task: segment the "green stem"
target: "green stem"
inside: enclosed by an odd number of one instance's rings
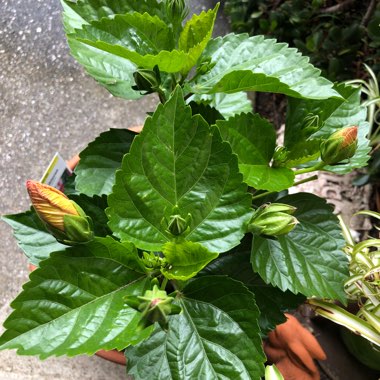
[[[274,191],[270,192],[268,191],[263,193],[262,193],[252,197],[252,201],[253,200],[259,199],[268,195],[276,193]]]
[[[161,284],[161,288],[159,289],[164,290],[165,290],[168,282],[168,280],[165,276]]]
[[[319,177],[316,175],[309,177],[296,182],[291,186],[295,186],[305,183],[315,180]],[[276,193],[273,191],[271,192],[267,191],[252,197],[252,200],[255,200],[266,196],[271,194]]]
[[[320,162],[314,166],[307,168],[301,169],[294,171],[295,176],[296,175],[308,173],[320,170],[326,165],[322,160],[321,162]]]
[[[294,182],[293,186],[295,186],[305,183],[316,180],[317,178],[318,180],[318,176],[316,175],[309,177],[296,182]]]

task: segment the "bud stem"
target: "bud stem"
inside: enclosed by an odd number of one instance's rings
[[[168,278],[164,277],[163,281],[162,281],[160,289],[163,290],[165,290],[166,287],[168,282]]]
[[[314,166],[307,168],[301,169],[294,171],[294,174],[297,175],[308,173],[316,171],[323,169],[326,164],[324,162],[320,162]]]
[[[310,177],[302,179],[302,180],[295,182],[294,183],[292,186],[295,186],[312,181],[318,179],[318,176],[316,175]],[[261,198],[274,193],[276,192],[271,192],[267,191],[252,197],[252,200],[260,199]]]

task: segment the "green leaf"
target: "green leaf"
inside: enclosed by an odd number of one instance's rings
[[[151,329],[145,329],[140,334],[136,332],[139,316],[137,312],[126,305],[123,298],[127,295],[141,295],[145,290],[148,280],[142,275],[135,272],[130,269],[135,254],[132,248],[118,243],[111,238],[99,238],[85,245],[79,245],[56,253],[40,264],[40,268],[30,274],[30,281],[24,285],[24,289],[11,305],[15,310],[4,323],[5,332],[0,338],[0,349],[17,349],[18,354],[27,355],[39,355],[41,359],[54,355],[58,356],[63,355],[93,354],[100,349],[124,349],[127,345],[136,343],[149,336]]]
[[[271,39],[264,39],[264,36],[249,37],[245,34],[238,35],[230,34],[222,38],[220,37],[210,41],[203,53],[199,65],[211,58],[212,69],[203,76],[197,77],[192,87],[192,93],[214,93],[219,92],[232,93],[240,91],[259,91],[279,93],[298,98],[323,99],[340,96],[332,87],[332,83],[320,76],[320,71],[311,65],[308,58],[302,55],[295,49]]]
[[[188,53],[189,58],[185,67],[181,70],[186,75],[196,63],[206,46],[212,35],[215,20],[219,6],[218,2],[214,9],[205,11],[198,15],[193,15],[191,19],[186,23],[179,37],[179,49]]]
[[[247,113],[252,112],[252,102],[248,98],[246,92],[237,92],[239,93],[227,94],[223,93],[209,94],[196,94],[189,98],[189,101],[193,101],[199,104],[204,104],[214,108],[217,110],[227,119],[236,115],[236,114]]]
[[[169,267],[161,269],[162,274],[169,279],[177,279],[183,281],[185,281],[193,277],[211,261],[217,257],[218,257],[218,253],[210,252],[200,244],[190,242],[176,243],[168,242],[163,247],[162,251]]]
[[[142,13],[146,12],[153,16],[156,15],[164,20],[166,15],[164,2],[153,0],[80,0],[75,2],[70,0],[61,0],[64,10],[63,17],[66,31],[70,32],[79,27],[92,21],[99,20],[105,17],[110,18],[114,17],[117,14],[124,14],[130,12],[138,12]]]
[[[294,309],[304,302],[305,297],[301,295],[295,295],[288,291],[283,292],[282,290],[264,282],[257,273],[253,273],[250,257],[252,237],[248,234],[239,246],[234,248],[232,251],[220,256],[201,271],[198,275],[226,275],[243,283],[255,296],[256,303],[260,311],[259,324],[262,334],[266,334],[273,329],[279,324],[284,323],[286,319],[284,312]]]
[[[220,131],[222,138],[230,143],[233,151],[238,156],[239,162],[239,169],[243,176],[245,182],[256,189],[272,191],[280,191],[288,188],[293,185],[294,179],[294,174],[292,170],[285,168],[274,168],[269,166],[275,150],[276,142],[276,134],[273,125],[258,115],[250,114],[240,114],[226,121],[217,121],[217,125]]]
[[[243,174],[244,180],[247,184],[259,190],[263,190],[272,191],[278,192],[287,189],[293,185],[295,176],[293,171],[289,168],[277,167],[271,167],[263,165],[252,165],[240,164],[239,167],[240,172]]]
[[[37,215],[33,208],[32,210],[22,213],[4,216],[1,218],[13,228],[13,232],[19,246],[23,251],[31,263],[38,266],[40,261],[47,259],[52,252],[64,249],[66,246],[58,242],[47,230],[44,224]]]
[[[71,49],[71,53],[76,60],[85,67],[86,71],[97,81],[109,91],[112,95],[126,99],[137,99],[142,96],[139,92],[132,89],[135,83],[133,75],[137,68],[135,64],[123,58],[98,49],[81,42],[72,37],[68,37],[68,43]]]
[[[171,50],[174,48],[173,33],[167,24],[155,16],[151,16],[147,13],[142,14],[136,13],[130,13],[123,15],[117,15],[112,19],[103,18],[99,21],[94,21],[89,25],[84,25],[83,29],[77,30],[70,36],[78,41],[97,49],[108,53],[115,57],[120,57],[130,61],[139,67],[148,69],[152,69],[157,65],[161,71],[170,72],[179,72],[187,65],[191,52],[186,52],[178,50]]]
[[[185,105],[181,89],[178,87],[165,105],[160,105],[152,117],[148,118],[141,134],[135,138],[129,154],[124,157],[121,170],[117,172],[115,185],[108,199],[109,207],[107,211],[110,221],[109,226],[121,240],[132,241],[139,248],[146,250],[161,250],[163,244],[171,240],[171,236],[166,231],[167,227],[162,218],[170,218],[174,207],[178,206],[179,214],[184,217],[191,213],[191,219],[186,240],[200,243],[213,252],[224,252],[238,244],[245,231],[246,225],[251,216],[250,197],[238,171],[237,160],[227,143],[223,143],[217,130],[212,131],[200,115],[192,116],[190,107]]]
[[[278,287],[284,291],[288,289],[296,294],[300,292],[309,297],[314,296],[325,298],[338,299],[345,303],[345,294],[343,288],[343,283],[348,277],[348,265],[346,257],[342,250],[344,245],[344,241],[337,217],[332,212],[332,207],[322,199],[306,192],[281,198],[279,202],[294,205],[297,209],[294,215],[300,223],[289,234],[272,239],[268,239],[258,236],[253,236],[251,262],[254,270],[258,272],[264,281]]]
[[[112,129],[102,133],[80,153],[80,160],[75,170],[76,177],[75,182],[76,189],[81,193],[91,196],[95,194],[99,195],[104,194],[109,194],[114,183],[116,170],[121,166],[123,156],[127,153],[134,138],[137,134],[126,129]]]
[[[257,114],[247,113],[238,115],[226,121],[218,121],[217,124],[223,140],[228,141],[230,144],[234,153],[238,155],[239,164],[264,165],[268,165],[271,159],[272,159],[276,144],[276,135],[274,127],[271,123]]]
[[[290,150],[295,150],[294,146],[301,143],[307,139],[319,141],[321,139],[326,138],[336,131],[342,128],[354,125],[358,125],[358,148],[353,158],[351,158],[347,164],[342,164],[334,166],[327,166],[325,169],[335,173],[342,174],[350,172],[354,169],[364,167],[367,163],[369,159],[370,146],[367,137],[369,130],[369,125],[366,121],[366,108],[361,105],[360,94],[360,90],[356,88],[342,84],[338,84],[335,88],[345,100],[344,102],[336,99],[330,99],[323,101],[317,101],[290,99],[287,115],[285,135],[285,146]],[[305,134],[304,127],[304,120],[310,115],[317,115],[319,119],[319,130],[311,135]]]
[[[147,340],[135,347],[128,347],[125,354],[128,359],[128,373],[138,380],[145,380],[214,379],[218,378],[233,379],[259,379],[263,374],[265,357],[263,353],[257,320],[259,313],[252,294],[239,282],[226,277],[212,276],[193,280],[183,291],[184,295],[176,301],[183,311],[180,315],[171,317],[169,323],[169,331],[165,334],[162,330],[156,329],[155,333]]]

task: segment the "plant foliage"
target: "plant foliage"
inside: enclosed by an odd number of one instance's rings
[[[170,379],[207,378],[260,379],[264,374],[264,357],[261,338],[285,319],[283,313],[295,307],[307,297],[333,298],[345,302],[343,287],[348,271],[337,219],[323,199],[310,194],[279,195],[299,182],[299,174],[326,170],[343,173],[365,165],[368,159],[367,126],[357,90],[348,86],[332,84],[295,49],[260,36],[250,37],[244,34],[211,38],[218,7],[186,19],[187,11],[184,1],[80,0],[62,0],[64,24],[72,54],[91,76],[115,95],[128,100],[156,92],[161,103],[147,118],[140,135],[125,129],[112,129],[101,134],[82,151],[67,196],[49,188],[38,198],[47,208],[4,217],[30,261],[39,266],[12,305],[14,311],[4,323],[6,330],[0,338],[0,349],[14,348],[21,354],[38,356],[92,354],[101,349],[125,349],[129,373],[136,379]],[[284,146],[278,146],[274,126],[252,110],[247,91],[282,93],[288,97],[288,106]],[[359,137],[350,141],[357,154],[328,167],[320,157],[319,145],[342,127],[353,126],[350,130]],[[79,236],[84,224],[91,229],[86,242],[65,238],[69,228],[70,236]],[[55,228],[48,222],[52,216],[61,220],[62,229]],[[63,213],[60,203],[70,206],[71,215]]]

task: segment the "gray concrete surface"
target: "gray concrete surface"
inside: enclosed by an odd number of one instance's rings
[[[145,117],[144,111],[154,110],[155,98],[145,98],[137,103],[114,98],[91,78],[85,74],[82,69],[70,56],[62,29],[59,0],[0,0],[0,195],[0,215],[25,211],[29,204],[24,184],[27,179],[39,179],[56,150],[67,159],[79,152],[101,132],[111,128],[119,128],[142,124]],[[14,351],[1,351],[0,356],[0,380],[49,380],[53,379],[72,380],[86,380],[125,379],[125,368],[96,357],[52,358],[42,361],[33,357],[17,356]],[[27,261],[17,246],[10,229],[4,222],[0,222],[0,325],[10,312],[9,302],[20,292],[22,284],[27,280]],[[192,7],[198,11],[216,1],[192,1]],[[217,34],[223,33],[226,25],[222,19],[218,21]]]

